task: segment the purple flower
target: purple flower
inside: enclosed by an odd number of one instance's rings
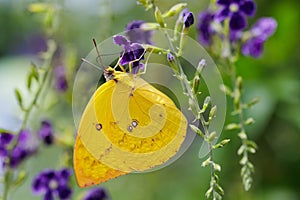
[[[4,132],[1,132],[0,135],[0,159],[1,157],[4,158],[8,155],[6,154],[8,154],[7,147],[11,142],[13,140],[14,136],[13,134]]]
[[[10,152],[8,152],[9,161],[9,165],[11,168],[15,168],[21,164],[22,162],[23,161],[30,156],[35,153],[36,149],[36,145],[34,144],[33,143],[31,133],[29,130],[24,129],[19,133],[18,138],[17,144],[14,147]]]
[[[275,31],[277,27],[277,23],[276,20],[270,17],[266,17],[258,19],[258,21],[251,27],[251,31],[254,37],[258,37],[264,40],[268,39]]]
[[[198,19],[199,21],[197,26],[198,34],[199,32],[198,38],[200,42],[204,45],[211,45],[212,41],[212,36],[215,32],[211,26],[214,19],[214,14],[212,11],[208,10],[198,14]]]
[[[229,18],[229,23],[230,29],[236,31],[241,30],[246,27],[247,23],[246,18],[246,16],[252,16],[254,15],[256,10],[256,6],[253,0],[217,0],[217,4],[221,6],[221,7],[217,14],[216,13],[216,18],[218,21],[222,21],[226,19],[227,18]]]
[[[61,92],[65,92],[68,88],[68,83],[66,77],[65,69],[64,66],[60,65],[58,66],[54,69],[55,86],[56,89]]]
[[[43,140],[44,144],[49,145],[51,145],[53,142],[53,133],[52,126],[50,122],[46,120],[45,120],[41,122],[41,126],[37,133],[39,137],[39,138]]]
[[[250,31],[252,35],[252,37],[245,42],[242,47],[242,53],[247,56],[252,56],[252,57],[256,58],[260,57],[263,51],[263,46],[265,41],[273,34],[277,27],[277,22],[272,18],[261,18],[253,25]]]
[[[185,28],[189,28],[190,26],[194,24],[194,17],[192,12],[191,12],[186,8],[182,10],[179,15],[179,20],[183,22]]]
[[[126,34],[131,42],[132,43],[137,43],[144,44],[142,43],[149,44],[153,44],[153,42],[151,40],[152,34],[153,36],[153,31],[146,31],[141,28],[141,27],[145,22],[141,20],[134,20],[127,25],[126,30]]]
[[[8,133],[1,133],[0,136],[0,153],[1,163],[1,167],[10,166],[11,168],[15,168],[19,166],[23,161],[34,153],[35,153],[36,149],[36,145],[32,143],[31,133],[30,131],[25,129],[20,132],[19,135],[15,135]],[[8,147],[12,142],[14,139],[17,140],[15,145],[8,149]]]
[[[32,189],[33,193],[38,194],[43,194],[44,196],[44,200],[54,200],[57,195],[58,199],[63,200],[70,199],[71,195],[72,195],[72,191],[68,184],[71,173],[72,172],[68,169],[64,168],[64,169],[58,171],[52,170],[46,170],[42,171],[39,175],[36,176],[32,183]]]
[[[104,189],[100,188],[95,188],[91,190],[85,195],[86,196],[82,199],[85,200],[104,200],[108,198],[108,197]]]
[[[114,43],[118,45],[123,46],[123,50],[121,53],[121,58],[120,63],[121,65],[132,64],[132,73],[136,73],[145,66],[144,65],[144,64],[139,61],[142,59],[144,59],[145,50],[140,43],[130,43],[125,37],[120,35],[116,35],[115,37],[114,35]]]
[[[185,28],[189,28],[190,26],[194,24],[194,17],[192,12],[189,12],[185,14],[183,20]]]

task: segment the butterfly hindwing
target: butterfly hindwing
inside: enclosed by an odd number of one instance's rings
[[[83,186],[91,184],[89,182],[99,183],[121,175],[135,171],[141,171],[149,169],[165,162],[175,155],[182,143],[186,134],[187,122],[184,116],[177,108],[171,99],[142,79],[122,72],[118,72],[114,79],[110,80],[101,86],[95,93],[88,104],[81,120],[78,132],[74,154],[74,161],[76,177],[83,181]]]

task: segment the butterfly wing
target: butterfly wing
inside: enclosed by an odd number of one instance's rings
[[[89,185],[91,181],[94,183],[99,183],[121,175],[135,171],[142,171],[152,168],[165,162],[175,155],[179,149],[186,135],[187,122],[184,116],[177,108],[171,99],[142,79],[121,72],[115,79],[107,82],[97,90],[87,106],[80,124],[76,143],[74,159],[75,171],[77,179],[82,179],[85,185]],[[77,172],[80,168],[80,174]],[[89,177],[95,177],[93,180]]]

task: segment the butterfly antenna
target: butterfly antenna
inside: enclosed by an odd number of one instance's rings
[[[92,39],[97,53],[97,60],[102,67],[105,68],[105,66],[101,58],[100,53],[98,48],[97,43],[95,38]]]
[[[83,58],[81,58],[82,61],[87,63],[95,68],[99,70],[103,70],[102,69],[98,67],[100,66],[98,66]]]

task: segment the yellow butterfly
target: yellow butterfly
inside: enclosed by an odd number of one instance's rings
[[[85,109],[80,122],[76,138],[73,157],[75,176],[80,187],[85,187],[104,182],[111,179],[128,173],[147,170],[164,163],[174,156],[179,149],[185,138],[187,126],[187,121],[185,117],[169,97],[164,94],[135,74],[118,71],[111,67],[107,67],[104,71],[104,75],[107,81],[98,88],[91,98]]]

